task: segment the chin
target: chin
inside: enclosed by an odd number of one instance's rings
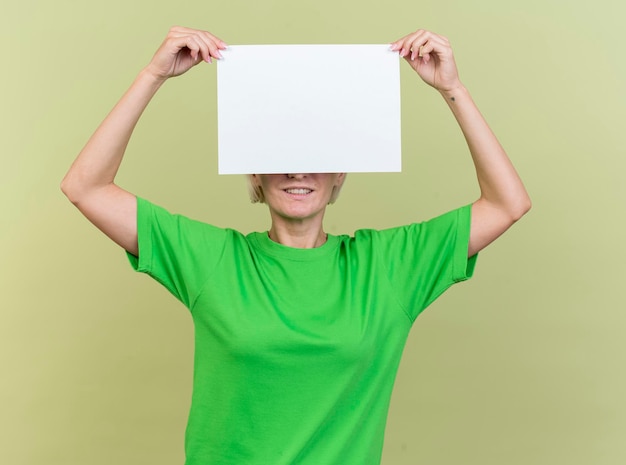
[[[297,208],[289,208],[289,207],[276,210],[277,213],[282,217],[286,219],[300,220],[304,220],[315,217],[323,213],[325,209],[311,208],[307,208],[303,205],[299,206],[294,206]]]

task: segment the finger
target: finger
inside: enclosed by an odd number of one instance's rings
[[[213,58],[218,59],[222,59],[223,57],[220,51],[227,48],[226,44],[205,31],[202,31],[193,35],[194,39],[199,45],[201,49],[201,53],[202,57],[206,62],[211,63]]]
[[[199,58],[205,59],[204,58],[206,55],[206,46],[195,36],[192,35],[187,37],[187,47],[189,50],[190,55],[194,62],[197,62]]]
[[[437,35],[432,35],[427,38],[426,42],[422,46],[422,54],[429,54],[434,52],[439,54],[444,53],[451,49],[448,41],[445,37]]]
[[[414,60],[418,57],[423,59],[426,64],[434,54],[442,58],[451,53],[451,49],[446,39],[440,36],[433,35],[427,38],[425,42],[420,42],[413,44],[412,51],[411,60]]]
[[[400,39],[392,43],[392,50],[398,51],[400,56],[404,57],[408,56],[411,51],[412,46],[415,42],[419,42],[421,37],[427,32],[420,28],[419,30],[407,35]]]
[[[409,45],[411,52],[410,57],[411,61],[415,60],[418,57],[422,58],[426,56],[430,51],[429,44],[433,39],[432,34],[428,31],[420,31],[420,33],[415,36]]]
[[[411,49],[410,61],[414,61],[418,57],[424,59],[427,63],[429,59],[429,54],[432,48],[430,40],[426,40],[426,42],[418,44],[414,44]]]
[[[182,34],[205,34],[209,37],[216,41],[221,41],[222,43],[221,39],[208,31],[203,30],[184,27],[178,26],[173,26],[170,30],[177,33]]]
[[[410,56],[410,61],[414,61],[417,57],[424,58],[428,62],[430,53],[436,49],[441,50],[449,46],[448,40],[444,37],[427,30],[420,29],[391,44],[392,50],[399,51],[400,55],[405,58]]]
[[[391,48],[391,50],[396,51],[401,51],[405,43],[406,43],[412,39],[419,31],[420,30],[408,34],[403,37],[399,39],[398,39],[390,44]]]
[[[197,62],[200,56],[206,62],[211,63],[213,58],[219,59],[223,58],[219,50],[227,48],[226,43],[220,39],[206,31],[203,31],[176,26],[171,28],[168,37],[175,42],[178,48],[188,47],[190,56],[194,62]]]
[[[198,39],[204,44],[206,52],[203,56],[207,62],[211,62],[211,57],[218,59],[222,59],[223,57],[219,50],[225,50],[227,47],[226,43],[220,39],[205,31],[201,31],[198,35]]]
[[[215,43],[218,48],[219,49],[223,50],[227,48],[229,46],[223,40],[207,31],[203,31],[206,37],[210,39],[213,43]]]
[[[172,33],[180,36],[189,35],[193,35],[199,38],[209,45],[212,43],[215,44],[215,47],[210,47],[219,50],[225,50],[228,46],[225,41],[207,31],[177,26],[171,28]],[[217,58],[214,54],[213,56]]]

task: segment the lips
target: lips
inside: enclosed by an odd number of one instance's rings
[[[297,195],[305,195],[309,194],[314,191],[313,190],[308,188],[288,188],[283,190],[288,194]]]

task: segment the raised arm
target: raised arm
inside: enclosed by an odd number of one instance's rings
[[[439,91],[451,109],[464,135],[474,163],[480,189],[480,197],[472,204],[472,216],[468,256],[474,255],[495,240],[527,212],[531,206],[531,201],[521,180],[506,153],[473,101],[468,91],[460,81],[451,46],[446,38],[425,30],[419,30],[392,43],[392,50],[398,51],[425,82]]]
[[[131,86],[94,133],[73,163],[61,184],[61,189],[73,204],[96,226],[114,241],[132,254],[138,255],[136,211],[136,197],[115,184],[115,178],[134,128],[146,107],[160,87],[168,78],[180,75],[202,61],[211,62],[213,58],[221,58],[220,50],[226,47],[225,43],[208,32],[179,27],[173,27],[149,64],[139,74]]]

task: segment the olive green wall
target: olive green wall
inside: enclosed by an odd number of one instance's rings
[[[79,215],[60,193],[58,183],[87,138],[160,43],[171,24],[210,29],[230,43],[387,43],[421,26],[447,35],[455,48],[461,75],[520,171],[535,202],[532,212],[480,257],[475,279],[452,289],[419,318],[407,346],[392,401],[384,452],[384,465],[618,464],[626,461],[626,415],[624,251],[626,151],[624,141],[626,70],[624,57],[626,4],[615,0],[589,2],[560,0],[387,2],[366,0],[177,2],[155,1],[33,1],[5,2],[0,20],[2,39],[0,170],[0,370],[0,463],[19,465],[175,464],[180,462],[192,374],[192,327],[186,310],[150,278],[132,273],[122,252]],[[247,231],[268,228],[265,207],[248,204],[243,178],[216,176],[215,67],[206,65],[164,86],[138,127],[118,180],[124,187],[176,211],[220,225]],[[425,219],[474,199],[478,190],[462,138],[442,99],[402,65],[403,174],[350,175],[340,201],[328,211],[327,228],[332,233],[384,227]]]

